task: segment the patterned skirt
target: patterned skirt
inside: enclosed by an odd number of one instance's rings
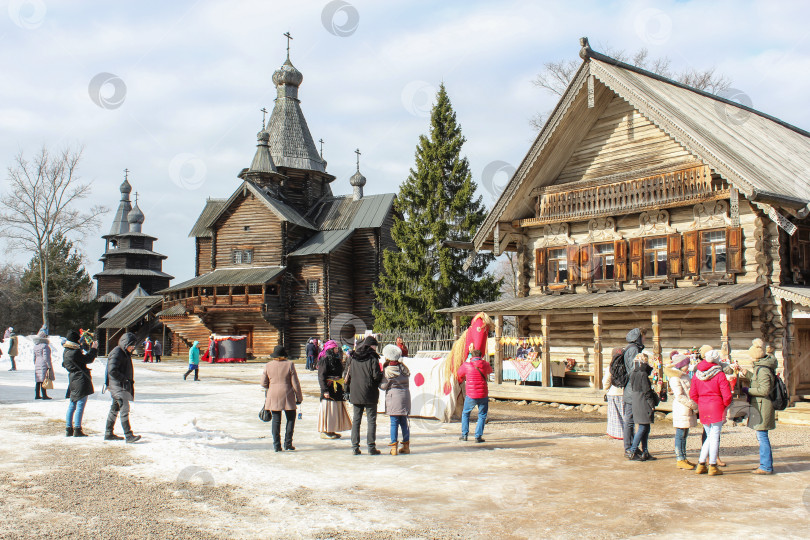
[[[623,396],[607,395],[608,400],[607,405],[608,409],[607,414],[607,435],[612,438],[622,440],[624,423],[623,418]]]
[[[336,401],[329,399],[321,399],[320,404],[318,418],[318,431],[324,433],[333,433],[351,430],[352,423],[347,411],[344,401]]]

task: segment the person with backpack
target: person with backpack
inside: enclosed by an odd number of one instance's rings
[[[472,358],[460,366],[456,376],[460,383],[466,381],[466,395],[463,408],[461,423],[462,433],[459,440],[467,441],[469,428],[469,417],[473,408],[478,406],[478,416],[475,434],[475,443],[484,443],[483,432],[488,410],[488,377],[492,370],[491,365],[482,359],[480,350],[472,350],[471,354]]]
[[[629,374],[633,372],[635,358],[644,350],[643,337],[646,332],[639,328],[633,328],[626,336],[627,345],[624,350],[625,384],[625,388],[629,380]],[[633,416],[633,408],[628,399],[623,400],[623,413],[624,425],[623,434],[624,448],[626,457],[630,458],[631,455],[629,451],[635,435],[635,422]],[[614,380],[620,383],[622,378],[615,375]],[[617,365],[617,375],[619,370]]]
[[[645,461],[657,459],[648,452],[648,441],[651,425],[654,421],[655,408],[658,404],[658,396],[652,389],[650,378],[652,367],[646,354],[640,353],[634,362],[634,369],[631,373],[624,394],[625,399],[629,398],[633,418],[638,425],[638,429],[630,446],[628,459],[635,461]]]
[[[777,365],[776,358],[766,353],[762,339],[754,339],[748,351],[753,361],[754,372],[746,371],[743,375],[751,381],[750,386],[747,390],[749,401],[748,427],[755,430],[759,445],[760,462],[759,467],[751,472],[761,475],[769,475],[773,473],[773,457],[768,432],[775,428],[775,410],[773,398],[773,393],[777,383],[777,376],[775,372]]]
[[[370,335],[365,337],[347,364],[345,380],[345,387],[349,395],[349,400],[353,406],[353,412],[351,438],[353,455],[360,455],[360,431],[363,414],[365,410],[367,421],[367,431],[366,442],[369,455],[380,455],[381,451],[376,448],[376,431],[377,409],[379,398],[379,386],[383,377],[377,352],[378,342],[374,336]]]
[[[612,355],[612,360],[607,370],[603,379],[603,389],[607,391],[605,398],[607,402],[607,425],[606,432],[609,437],[619,440],[623,439],[624,424],[623,411],[623,401],[624,387],[626,384],[626,373],[624,366],[623,350],[619,348],[614,348]]]
[[[695,471],[698,474],[707,474],[714,476],[723,474],[718,465],[718,459],[720,435],[725,416],[725,412],[732,399],[732,395],[729,383],[720,365],[718,365],[719,355],[707,353],[704,359],[696,367],[695,373],[690,390],[690,398],[698,404],[699,418],[707,435],[701,449],[698,466]]]

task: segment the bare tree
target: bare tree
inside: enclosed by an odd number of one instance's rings
[[[500,260],[494,272],[496,279],[502,279],[501,291],[501,298],[517,298],[519,294],[518,267],[518,261],[517,254],[512,252],[506,252],[503,259]]]
[[[9,189],[0,200],[2,211],[0,215],[0,234],[7,237],[12,248],[29,252],[38,258],[42,301],[42,324],[47,328],[49,306],[48,289],[49,257],[51,241],[56,237],[80,236],[96,228],[99,223],[99,218],[107,209],[96,205],[88,207],[81,202],[91,194],[91,183],[81,183],[77,174],[82,152],[81,148],[75,150],[65,149],[54,155],[44,146],[31,162],[26,159],[22,151],[14,158],[14,164],[8,168]]]
[[[609,47],[603,47],[604,54],[622,62],[627,63],[694,88],[716,94],[730,87],[731,81],[726,77],[720,74],[716,74],[714,67],[701,70],[693,68],[689,68],[679,72],[673,73],[670,67],[671,62],[668,57],[650,58],[648,49],[643,48],[630,55],[623,50],[614,50]],[[570,59],[566,60],[545,62],[543,69],[532,82],[535,86],[558,96],[562,96],[582,63],[578,60]],[[542,128],[547,117],[547,113],[538,113],[530,118],[529,123],[538,131]]]

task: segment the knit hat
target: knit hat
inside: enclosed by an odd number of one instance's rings
[[[720,361],[720,352],[714,349],[710,349],[705,353],[704,358],[707,362],[718,364]]]
[[[752,360],[756,361],[765,356],[765,347],[762,339],[757,338],[757,339],[752,340],[752,346],[748,350],[750,356]]]
[[[699,350],[700,356],[705,359],[706,358],[706,354],[713,349],[713,347],[709,345],[704,345],[699,348]]]
[[[66,337],[67,341],[73,342],[74,343],[78,343],[80,339],[80,337],[79,333],[75,330],[71,330],[67,333]]]
[[[671,367],[680,370],[689,365],[690,361],[689,356],[681,354],[676,354],[671,358],[672,362]]]
[[[680,354],[679,351],[675,350],[672,350],[670,354],[670,358],[672,361],[675,356]]]
[[[401,349],[397,346],[393,344],[389,344],[384,347],[382,352],[386,360],[395,361],[399,361],[401,357]]]

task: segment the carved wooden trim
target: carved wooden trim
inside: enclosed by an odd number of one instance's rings
[[[617,232],[615,219],[612,217],[608,217],[602,218],[591,219],[588,224],[589,233],[585,241],[587,243],[602,241],[618,240],[623,238],[622,234]]]
[[[556,223],[554,224],[549,224],[544,226],[543,231],[543,239],[539,246],[540,247],[550,247],[571,245],[574,244],[574,240],[570,236],[570,231],[568,223]]]
[[[654,210],[640,213],[639,218],[639,229],[631,236],[640,237],[662,234],[671,234],[677,231],[669,225],[670,219],[670,213],[666,210]]]
[[[732,226],[732,221],[728,216],[729,204],[724,200],[716,200],[696,204],[693,209],[694,217],[693,223],[689,226],[688,230],[707,229],[712,228]]]

